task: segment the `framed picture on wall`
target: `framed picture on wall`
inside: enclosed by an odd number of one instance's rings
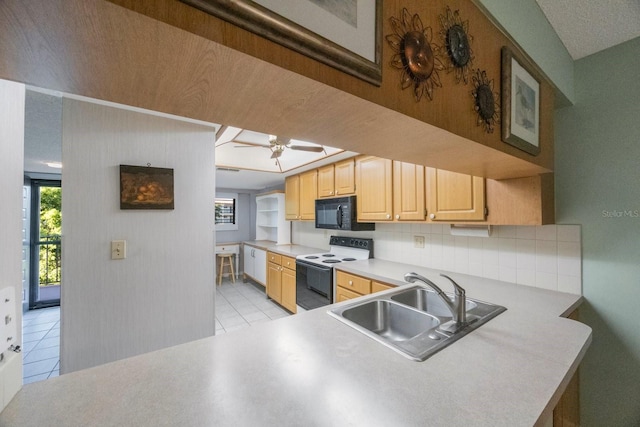
[[[120,209],[174,209],[174,182],[173,169],[161,168],[142,166],[120,165]]]
[[[339,70],[357,77],[377,86],[381,84],[381,70],[382,2],[373,0],[186,0],[180,0],[217,17]]]
[[[525,66],[526,62],[522,58],[518,58],[508,47],[503,47],[501,52],[502,68],[502,141],[533,155],[540,154],[540,138],[539,134],[540,112],[540,83]]]

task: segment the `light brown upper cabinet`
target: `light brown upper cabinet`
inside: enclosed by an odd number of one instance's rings
[[[350,195],[355,194],[355,158],[345,160],[335,163],[335,188],[336,196]]]
[[[352,158],[322,167],[318,169],[318,198],[326,198],[350,195],[355,194],[355,160]]]
[[[318,169],[318,198],[327,198],[335,196],[335,186],[334,163],[329,165],[325,166]]]
[[[394,220],[399,221],[424,221],[426,217],[425,192],[425,167],[403,162],[393,161],[393,210]]]
[[[431,168],[427,168],[427,203],[430,221],[485,221],[485,183],[484,178]]]
[[[370,156],[363,156],[356,158],[357,219],[360,221],[370,222],[375,221],[393,221],[392,164],[391,160]]]
[[[290,176],[285,179],[285,220],[315,220],[315,201],[317,197],[317,171],[315,169],[298,175]]]
[[[298,175],[290,176],[285,178],[285,220],[296,220],[300,219],[300,176]]]
[[[318,174],[316,169],[300,174],[299,192],[300,214],[300,219],[305,220],[315,220],[315,201],[317,197],[317,191],[318,187],[317,180]]]

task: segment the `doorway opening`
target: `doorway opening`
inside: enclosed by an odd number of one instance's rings
[[[47,180],[31,180],[31,228],[30,263],[29,310],[33,309],[56,306],[60,306],[61,278],[61,231],[62,221],[61,206],[62,196],[61,181]]]

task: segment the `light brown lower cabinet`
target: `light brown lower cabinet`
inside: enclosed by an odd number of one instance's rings
[[[281,273],[281,284],[282,288],[281,297],[281,305],[292,313],[296,313],[296,279],[295,262],[293,262],[294,267],[293,269],[287,268],[283,266]]]
[[[394,288],[394,286],[383,283],[376,281],[372,281],[371,284],[371,294]]]
[[[579,369],[578,369],[568,384],[566,389],[553,411],[553,427],[580,427],[579,387]],[[572,320],[579,321],[579,311],[577,309],[567,317]]]
[[[380,282],[374,281],[367,278],[347,273],[340,271],[336,271],[336,291],[335,302],[340,302],[389,289],[393,288],[394,286]]]
[[[268,252],[267,256],[268,262],[267,285],[267,296],[279,304],[292,313],[296,313],[296,282],[295,259],[291,257],[277,254],[273,252]]]

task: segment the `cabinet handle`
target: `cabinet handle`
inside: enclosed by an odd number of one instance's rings
[[[333,191],[330,191],[329,194],[332,195],[333,195]]]
[[[435,219],[436,217],[437,216],[433,213],[430,214],[430,219]]]
[[[398,215],[400,214],[396,215],[396,219],[400,219],[400,215]]]
[[[351,280],[349,280],[348,284],[351,286],[353,286],[353,281]]]
[[[386,216],[387,219],[390,219],[391,217],[390,213],[389,215],[388,213]]]

